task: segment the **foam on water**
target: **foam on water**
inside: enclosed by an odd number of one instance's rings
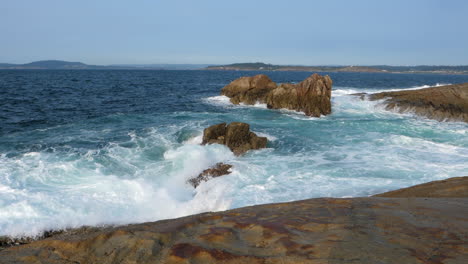
[[[209,103],[215,105],[229,107],[229,106],[251,107],[266,109],[267,109],[267,104],[261,103],[258,102],[252,105],[249,105],[242,103],[235,105],[231,103],[229,97],[222,95],[218,96],[214,96],[206,98],[204,100]]]
[[[0,185],[1,198],[0,203],[0,234],[13,236],[36,235],[44,230],[91,225],[114,224],[149,221],[156,219],[170,218],[207,211],[223,210],[229,208],[230,201],[222,197],[226,188],[221,182],[209,189],[201,188],[195,190],[185,182],[190,178],[218,162],[232,159],[233,155],[226,147],[218,145],[202,146],[194,144],[198,139],[173,147],[162,137],[157,136],[155,131],[149,137],[143,138],[133,133],[129,133],[129,141],[119,144],[112,143],[106,148],[88,152],[80,156],[69,155],[65,156],[61,153],[28,152],[15,159],[0,157],[0,173],[1,181],[11,185]],[[154,160],[154,140],[167,147],[161,158]]]

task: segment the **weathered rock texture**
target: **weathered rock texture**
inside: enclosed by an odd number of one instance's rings
[[[244,153],[249,150],[256,149],[265,148],[267,144],[267,137],[258,137],[255,133],[251,132],[249,124],[238,122],[233,122],[228,125],[225,123],[214,125],[209,127],[204,130],[202,144],[214,144],[212,143],[222,144],[226,145],[236,155],[240,155]]]
[[[298,84],[281,84],[278,86],[265,75],[258,75],[251,77],[242,77],[230,83],[222,89],[221,94],[229,97],[231,102],[235,104],[243,103],[252,105],[258,102],[267,104],[268,108],[277,109],[284,108],[303,112],[307,115],[317,117],[331,113],[331,97],[332,81],[329,76],[321,76],[317,74],[313,74]]]
[[[216,165],[212,167],[205,170],[196,177],[194,178],[189,179],[188,182],[195,188],[199,186],[202,181],[207,181],[212,178],[221,176],[226,175],[231,173],[230,169],[232,168],[232,165],[228,164],[221,163],[217,163]]]
[[[461,121],[468,122],[468,83],[451,85],[414,90],[410,90],[391,92],[383,92],[369,95],[369,100],[378,100],[386,98],[385,102],[387,110],[396,110],[400,112],[412,111],[416,114],[440,121],[450,120],[451,121]]]
[[[263,74],[262,74],[251,77],[242,77],[233,81],[222,89],[221,94],[230,97],[230,101],[235,104],[243,103],[252,105],[257,102],[264,103],[266,102],[265,98],[269,92],[277,87],[276,83],[272,81],[269,77]]]
[[[55,235],[47,239],[0,251],[0,263],[101,263],[263,263],[360,263],[392,263],[418,264],[457,263],[464,264],[468,258],[468,198],[464,196],[457,198],[388,198],[378,197],[339,199],[323,198],[276,204],[261,205],[214,213],[207,213],[170,220],[111,228],[87,229]],[[460,182],[459,178],[453,179],[460,184],[468,184],[466,178]]]

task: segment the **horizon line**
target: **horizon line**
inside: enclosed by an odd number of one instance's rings
[[[283,66],[289,66],[312,67],[324,66],[331,67],[347,66],[354,67],[352,66],[363,67],[381,66],[402,67],[432,66],[448,66],[452,67],[463,66],[468,66],[468,62],[467,64],[414,64],[410,65],[398,64],[340,64],[336,63],[330,64],[308,64],[310,65],[302,64],[278,64],[262,62],[251,62],[242,62],[220,63],[167,63],[163,62],[157,63],[123,63],[101,64],[89,64],[85,62],[81,61],[73,61],[54,59],[45,59],[43,60],[37,60],[24,63],[20,63],[0,62],[0,64],[23,65],[39,62],[58,62],[77,63],[81,63],[90,66],[121,66],[119,65],[128,66],[133,66],[137,65],[141,66],[160,65],[199,65],[222,66],[236,64],[249,64],[260,63],[268,65]]]

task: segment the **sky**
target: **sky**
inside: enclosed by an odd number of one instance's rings
[[[468,65],[468,0],[319,0],[231,0],[160,0],[0,0],[0,62],[13,63],[27,63],[32,61],[52,59],[83,62],[89,64],[105,65],[114,64],[154,64],[158,63],[223,64],[242,62],[261,62],[277,64],[316,65]]]

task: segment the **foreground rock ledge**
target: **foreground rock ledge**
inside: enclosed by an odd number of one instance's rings
[[[222,89],[221,94],[229,97],[231,102],[235,104],[243,103],[250,105],[257,103],[266,103],[268,108],[277,109],[288,109],[303,112],[309,116],[319,117],[323,115],[331,114],[331,97],[332,81],[329,76],[321,76],[317,73],[310,76],[303,81],[297,84],[282,84],[278,85],[265,75],[262,74],[251,77],[242,77],[230,83]]]
[[[412,111],[416,114],[440,121],[461,121],[468,122],[468,83],[444,86],[413,90],[407,90],[391,92],[383,92],[369,95],[369,100],[376,100],[385,99],[386,109],[402,112]]]
[[[0,263],[208,263],[373,263],[423,263],[427,264],[446,263],[465,263],[468,258],[466,247],[468,243],[468,200],[466,196],[454,198],[439,198],[436,194],[434,198],[388,198],[376,197],[343,199],[323,198],[276,204],[261,205],[214,213],[208,213],[175,219],[113,228],[93,229],[56,235],[44,240],[0,251]],[[457,184],[468,185],[468,177],[456,178]],[[442,184],[440,188],[450,190],[450,184]]]

